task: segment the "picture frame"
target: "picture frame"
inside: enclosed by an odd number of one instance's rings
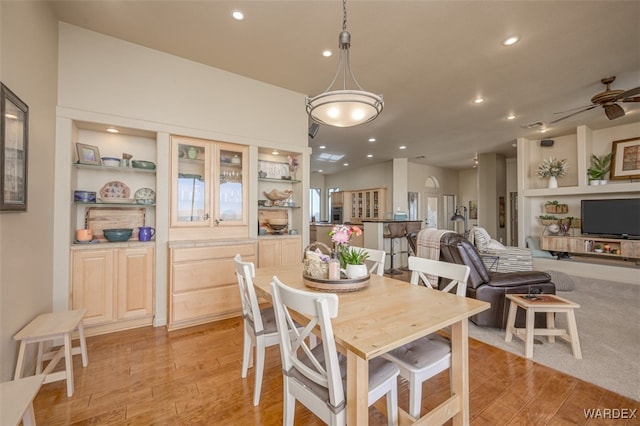
[[[101,159],[98,147],[81,143],[76,143],[76,147],[78,159],[78,164],[101,165]]]
[[[610,174],[610,180],[623,180],[640,179],[640,137],[619,140],[612,142],[612,156]]]
[[[0,205],[0,211],[27,211],[28,145],[28,129],[29,107],[18,96],[2,83],[0,83]]]

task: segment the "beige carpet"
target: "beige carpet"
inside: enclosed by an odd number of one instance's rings
[[[562,372],[610,390],[629,398],[640,401],[640,285],[627,284],[591,279],[572,277],[576,288],[572,291],[559,291],[558,295],[582,305],[575,312],[583,359],[579,361],[573,357],[570,344],[562,339],[556,339],[556,343],[549,343],[545,337],[536,336],[536,340],[542,344],[534,344],[533,360]],[[470,322],[469,333],[471,337],[502,349],[524,356],[524,342],[516,337],[509,343],[504,342],[504,331],[491,328],[478,327]],[[566,329],[566,315],[558,314],[556,318],[556,327]]]

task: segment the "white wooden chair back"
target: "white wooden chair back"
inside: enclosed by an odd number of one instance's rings
[[[242,307],[242,311],[245,322],[253,331],[254,335],[259,335],[263,332],[264,328],[259,305],[252,279],[255,275],[255,267],[253,263],[242,261],[239,253],[234,258],[235,269],[239,288]]]
[[[371,249],[352,246],[351,249],[360,250],[365,250],[369,255],[366,261],[370,274],[373,273],[382,276],[384,272],[386,253],[382,250]]]
[[[283,368],[286,382],[285,386],[301,402],[313,405],[306,407],[325,420],[331,417],[330,410],[334,413],[343,411],[346,404],[339,363],[331,322],[331,318],[336,318],[338,311],[338,298],[336,294],[303,291],[286,286],[274,275],[272,285],[272,298],[280,341]],[[320,330],[322,343],[312,350],[307,343],[307,338],[317,326]],[[328,391],[328,399],[319,392],[317,386],[304,386],[304,377]],[[298,329],[292,318],[292,310],[310,318],[305,325],[300,315],[296,317],[297,323],[304,326]],[[292,334],[287,330],[293,330]]]
[[[470,272],[470,268],[466,265],[456,264],[434,260],[419,257],[411,256],[408,259],[408,267],[412,272],[411,279],[411,283],[417,285],[421,279],[428,288],[438,289],[437,282],[433,283],[427,278],[427,275],[449,279],[452,281],[441,291],[450,292],[456,286],[456,295],[466,297],[467,282]]]

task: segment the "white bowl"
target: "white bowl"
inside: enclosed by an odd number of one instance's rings
[[[120,159],[119,158],[109,157],[102,157],[102,163],[104,166],[115,167],[119,167],[120,163]]]

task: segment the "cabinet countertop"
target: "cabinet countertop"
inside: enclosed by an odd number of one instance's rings
[[[155,241],[146,242],[136,241],[116,242],[100,241],[96,243],[73,243],[70,248],[73,250],[92,250],[98,249],[102,250],[106,249],[125,248],[153,247],[155,247]]]
[[[294,238],[298,238],[301,236],[298,234],[294,235],[288,234],[283,234],[279,235],[261,235],[257,238],[261,240],[268,239],[279,239]]]

